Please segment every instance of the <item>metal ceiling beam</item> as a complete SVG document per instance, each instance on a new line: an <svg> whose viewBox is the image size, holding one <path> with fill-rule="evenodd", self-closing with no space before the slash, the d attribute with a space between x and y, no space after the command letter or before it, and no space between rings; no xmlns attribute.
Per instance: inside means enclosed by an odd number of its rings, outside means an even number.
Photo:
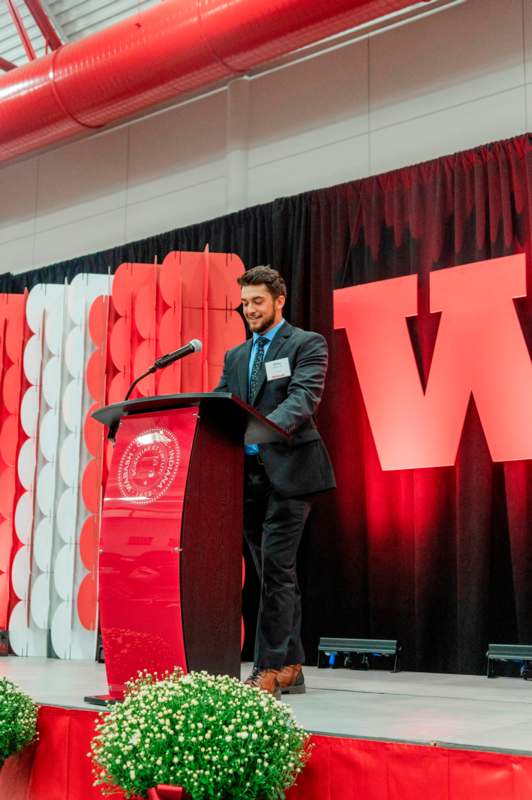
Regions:
<svg viewBox="0 0 532 800"><path fill-rule="evenodd" d="M0 58L0 69L4 71L9 71L16 68L17 65L1 57Z"/></svg>
<svg viewBox="0 0 532 800"><path fill-rule="evenodd" d="M49 17L40 0L23 0L25 4L40 30L46 42L52 50L56 50L63 44Z"/></svg>
<svg viewBox="0 0 532 800"><path fill-rule="evenodd" d="M22 18L14 0L6 0L7 6L27 56L30 61L36 60L36 54L34 50L29 36L23 23Z"/></svg>
<svg viewBox="0 0 532 800"><path fill-rule="evenodd" d="M48 17L58 34L63 44L65 44L69 42L71 38L67 33L64 26L60 23L57 15L50 6L49 0L41 0L41 4Z"/></svg>

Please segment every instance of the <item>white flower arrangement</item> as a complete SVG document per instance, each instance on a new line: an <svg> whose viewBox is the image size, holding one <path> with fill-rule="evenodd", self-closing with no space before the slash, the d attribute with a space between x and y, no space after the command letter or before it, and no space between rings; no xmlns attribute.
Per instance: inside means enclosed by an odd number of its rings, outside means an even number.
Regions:
<svg viewBox="0 0 532 800"><path fill-rule="evenodd" d="M0 767L9 756L16 753L37 739L37 707L29 695L24 692L15 684L3 676L0 680Z"/></svg>
<svg viewBox="0 0 532 800"><path fill-rule="evenodd" d="M178 668L160 679L146 672L127 684L124 701L100 715L91 748L95 786L100 785L106 795L122 790L128 798L136 795L146 797L147 790L161 784L180 786L195 800L278 800L292 784L308 759L311 747L309 735L296 724L291 709L261 690L247 686L228 676L214 676L201 672L185 675Z"/></svg>

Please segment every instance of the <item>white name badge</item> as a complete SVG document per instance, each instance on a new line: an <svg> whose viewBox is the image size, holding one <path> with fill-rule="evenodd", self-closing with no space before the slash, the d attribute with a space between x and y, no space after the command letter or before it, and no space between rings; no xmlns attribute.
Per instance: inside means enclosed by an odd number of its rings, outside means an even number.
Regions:
<svg viewBox="0 0 532 800"><path fill-rule="evenodd" d="M291 374L289 359L286 357L281 359L265 362L266 373L267 375L267 380L270 381L290 376Z"/></svg>

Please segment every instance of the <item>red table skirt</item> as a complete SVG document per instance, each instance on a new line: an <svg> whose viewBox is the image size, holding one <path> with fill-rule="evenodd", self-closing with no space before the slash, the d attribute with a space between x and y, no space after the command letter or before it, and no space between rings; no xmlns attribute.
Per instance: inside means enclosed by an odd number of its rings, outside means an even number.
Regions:
<svg viewBox="0 0 532 800"><path fill-rule="evenodd" d="M315 748L308 765L298 780L298 785L288 793L287 800L426 800L532 800L532 758L520 755L495 753L324 736L313 736ZM94 712L42 706L39 715L39 742L19 755L8 760L0 772L0 800L102 800L101 791L93 787L90 763L87 755L96 717Z"/></svg>

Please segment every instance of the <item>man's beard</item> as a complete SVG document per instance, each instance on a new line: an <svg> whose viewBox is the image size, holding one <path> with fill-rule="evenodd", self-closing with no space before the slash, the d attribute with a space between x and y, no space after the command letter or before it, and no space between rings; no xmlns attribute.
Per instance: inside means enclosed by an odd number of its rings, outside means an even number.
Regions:
<svg viewBox="0 0 532 800"><path fill-rule="evenodd" d="M255 327L252 332L256 333L261 334L272 326L275 320L275 311L272 311L271 315L263 320L260 325L260 327Z"/></svg>

